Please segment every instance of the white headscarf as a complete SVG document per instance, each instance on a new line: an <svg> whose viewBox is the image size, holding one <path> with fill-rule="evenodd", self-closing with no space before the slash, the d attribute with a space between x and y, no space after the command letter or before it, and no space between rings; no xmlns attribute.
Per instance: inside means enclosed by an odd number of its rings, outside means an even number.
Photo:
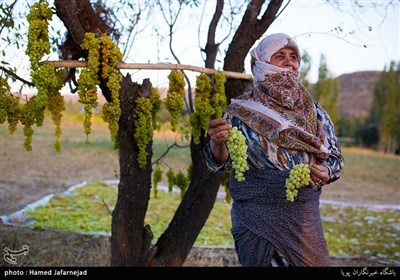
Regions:
<svg viewBox="0 0 400 280"><path fill-rule="evenodd" d="M254 77L253 84L255 85L257 82L265 80L265 74L271 74L278 73L283 71L287 71L290 69L283 68L273 65L269 64L270 62L271 56L279 50L285 47L290 47L296 51L298 59L300 65L300 52L298 47L295 41L289 36L285 34L281 33L276 33L265 37L255 48L250 51L251 56L256 60L252 68L252 72Z"/></svg>

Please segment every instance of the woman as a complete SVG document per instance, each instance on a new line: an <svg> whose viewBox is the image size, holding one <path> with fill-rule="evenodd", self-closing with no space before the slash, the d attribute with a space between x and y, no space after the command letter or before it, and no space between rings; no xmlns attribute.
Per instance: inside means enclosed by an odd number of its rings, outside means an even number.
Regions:
<svg viewBox="0 0 400 280"><path fill-rule="evenodd" d="M229 153L225 143L232 126L237 126L246 138L248 149L248 164L250 169L244 173L245 181L239 183L232 172L228 186L230 194L233 200L231 212L232 224L232 231L239 260L242 266L329 266L329 254L323 231L319 210L319 200L322 187L338 179L345 165L330 117L317 102L313 101L311 95L298 80L298 71L300 63L300 53L297 45L291 37L281 33L266 36L250 53L252 58L253 89L236 99L231 99L231 104L227 106L224 118L213 120L209 123L208 130L210 141L204 148L208 167L216 171L226 167L230 162ZM298 195L292 203L286 199L285 181L294 165L304 163L309 164L311 173L309 185L299 189Z"/></svg>

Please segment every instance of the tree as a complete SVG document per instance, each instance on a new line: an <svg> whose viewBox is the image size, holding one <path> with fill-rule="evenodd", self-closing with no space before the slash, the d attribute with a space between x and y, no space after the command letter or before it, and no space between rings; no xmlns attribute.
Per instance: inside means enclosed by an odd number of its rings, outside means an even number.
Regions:
<svg viewBox="0 0 400 280"><path fill-rule="evenodd" d="M385 152L392 153L399 147L400 135L400 129L398 125L400 118L399 108L400 104L400 62L396 64L393 60L389 66L389 68L383 71L380 78L375 87L372 111L372 120L374 121L379 132L379 149Z"/></svg>
<svg viewBox="0 0 400 280"><path fill-rule="evenodd" d="M309 77L308 77L311 70L311 58L309 54L305 51L302 55L301 59L301 63L299 73L299 78L303 85L310 91L312 86L309 80Z"/></svg>
<svg viewBox="0 0 400 280"><path fill-rule="evenodd" d="M334 124L338 125L339 115L337 107L339 98L339 86L338 79L332 78L329 72L327 65L325 56L321 55L318 80L312 89L312 93L314 97L329 114Z"/></svg>

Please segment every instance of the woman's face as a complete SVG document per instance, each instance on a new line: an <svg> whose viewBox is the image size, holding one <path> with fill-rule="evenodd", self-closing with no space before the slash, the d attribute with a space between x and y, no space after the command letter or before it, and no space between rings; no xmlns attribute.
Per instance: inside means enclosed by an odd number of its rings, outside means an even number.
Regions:
<svg viewBox="0 0 400 280"><path fill-rule="evenodd" d="M272 55L270 60L270 64L283 68L289 69L290 70L297 71L299 67L299 63L298 59L297 54L293 49L288 47L284 47Z"/></svg>

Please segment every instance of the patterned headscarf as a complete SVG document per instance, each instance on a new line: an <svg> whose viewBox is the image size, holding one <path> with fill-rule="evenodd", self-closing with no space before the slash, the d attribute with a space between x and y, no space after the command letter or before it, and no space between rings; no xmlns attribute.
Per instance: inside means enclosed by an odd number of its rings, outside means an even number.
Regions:
<svg viewBox="0 0 400 280"><path fill-rule="evenodd" d="M251 56L255 63L252 69L253 74L254 78L253 82L254 86L257 82L264 80L266 74L271 74L278 73L284 71L288 71L288 69L276 66L269 64L272 56L274 54L281 49L285 47L290 47L296 52L299 64L301 58L299 49L295 41L289 36L285 34L281 33L277 33L268 36L263 39L255 48L250 51Z"/></svg>
<svg viewBox="0 0 400 280"><path fill-rule="evenodd" d="M317 118L317 113L311 95L303 85L299 82L297 72L279 67L269 64L271 56L282 48L289 46L295 50L300 58L297 46L289 36L280 33L268 36L262 40L258 46L250 52L256 61L253 68L254 82L254 88L249 92L245 93L237 99L232 99L231 104L227 106L227 110L228 114L236 116L257 132L269 142L272 142L281 147L313 153L317 158L324 159L328 158L328 150L323 146L324 140L324 133L321 123Z"/></svg>

